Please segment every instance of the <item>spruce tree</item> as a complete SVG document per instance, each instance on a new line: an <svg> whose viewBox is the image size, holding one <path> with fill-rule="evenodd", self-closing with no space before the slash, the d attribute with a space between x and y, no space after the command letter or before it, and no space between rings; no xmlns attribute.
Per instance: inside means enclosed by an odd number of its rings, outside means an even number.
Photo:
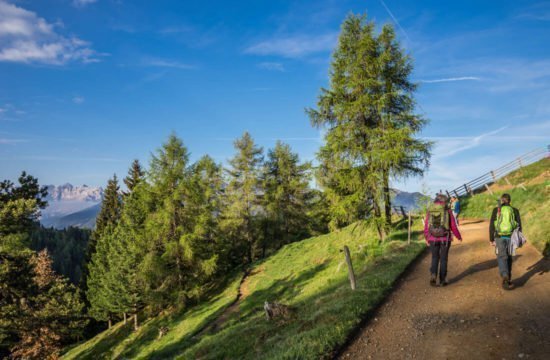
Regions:
<svg viewBox="0 0 550 360"><path fill-rule="evenodd" d="M122 200L120 194L120 189L116 173L108 182L104 192L104 195L100 211L97 216L95 229L93 234L100 237L104 230L104 229L110 226L116 225L120 217L122 206Z"/></svg>
<svg viewBox="0 0 550 360"><path fill-rule="evenodd" d="M268 219L270 232L268 241L272 247L277 248L285 244L301 239L309 234L308 201L310 194L309 184L311 163L300 164L298 154L292 152L290 146L278 141L274 149L268 150L268 157L264 167L264 187L265 191L264 200L266 214Z"/></svg>
<svg viewBox="0 0 550 360"><path fill-rule="evenodd" d="M127 195L132 192L137 185L144 177L145 173L139 161L140 160L135 159L132 163L131 167L129 168L127 176L123 180L128 190L123 194Z"/></svg>
<svg viewBox="0 0 550 360"><path fill-rule="evenodd" d="M249 264L253 261L260 230L259 228L261 208L261 185L260 178L263 159L263 149L256 146L249 133L245 132L242 137L233 142L236 152L233 158L229 160L230 167L227 171L228 177L228 183L226 191L226 206L223 215L223 229L231 244L232 252L231 258L236 265L244 261Z"/></svg>

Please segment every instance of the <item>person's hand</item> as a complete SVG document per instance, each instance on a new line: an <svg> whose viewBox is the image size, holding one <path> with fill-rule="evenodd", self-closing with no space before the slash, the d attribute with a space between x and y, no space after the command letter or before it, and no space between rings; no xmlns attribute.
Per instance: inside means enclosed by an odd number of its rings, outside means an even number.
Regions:
<svg viewBox="0 0 550 360"><path fill-rule="evenodd" d="M490 245L493 247L495 247L495 242L493 241L489 243L491 244Z"/></svg>

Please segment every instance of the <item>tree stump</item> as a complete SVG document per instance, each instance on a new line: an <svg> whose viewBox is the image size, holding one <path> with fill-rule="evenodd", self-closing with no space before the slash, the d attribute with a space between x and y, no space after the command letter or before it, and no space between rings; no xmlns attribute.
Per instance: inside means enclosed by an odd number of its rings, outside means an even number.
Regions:
<svg viewBox="0 0 550 360"><path fill-rule="evenodd" d="M278 318L287 319L290 317L291 313L291 309L289 306L274 302L272 303L265 301L264 306L264 308L266 315L267 320L272 320Z"/></svg>
<svg viewBox="0 0 550 360"><path fill-rule="evenodd" d="M158 328L158 340L159 340L165 335L166 335L169 330L169 328L165 326Z"/></svg>

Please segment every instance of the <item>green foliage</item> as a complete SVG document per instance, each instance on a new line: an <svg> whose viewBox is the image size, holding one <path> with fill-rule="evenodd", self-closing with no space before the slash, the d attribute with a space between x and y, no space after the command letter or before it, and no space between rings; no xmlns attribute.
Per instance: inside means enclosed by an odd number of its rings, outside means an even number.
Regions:
<svg viewBox="0 0 550 360"><path fill-rule="evenodd" d="M263 202L266 214L264 227L265 231L263 241L264 254L266 247L276 249L284 245L304 238L310 234L309 223L309 209L310 201L313 197L309 186L311 163L300 164L298 154L292 152L290 146L278 141L273 149L268 150L268 158L264 166L263 182L264 194Z"/></svg>
<svg viewBox="0 0 550 360"><path fill-rule="evenodd" d="M233 142L236 152L233 158L229 160L230 167L227 171L229 177L226 191L224 211L222 215L222 228L231 245L231 260L235 265L244 262L251 263L255 257L255 252L258 248L258 240L260 236L259 226L261 219L261 192L262 192L260 179L263 149L256 146L249 133L245 132L242 137Z"/></svg>
<svg viewBox="0 0 550 360"><path fill-rule="evenodd" d="M123 181L128 190L124 194L127 195L132 192L135 187L144 179L145 173L141 165L136 158L132 163L131 167L129 168L127 176L125 177Z"/></svg>
<svg viewBox="0 0 550 360"><path fill-rule="evenodd" d="M42 250L47 249L53 260L53 269L58 273L68 278L75 285L79 283L81 278L83 269L85 265L85 257L88 244L91 234L90 229L83 229L72 227L60 230L52 228L45 228L36 224L30 236L31 240L30 247L37 252Z"/></svg>
<svg viewBox="0 0 550 360"><path fill-rule="evenodd" d="M320 164L317 176L331 206L331 228L338 228L364 218L372 212L381 238L384 234L381 204L385 206L386 223L391 223L391 203L388 178L422 174L428 163L430 144L415 137L426 122L413 112L415 104L413 96L417 86L409 81L413 66L411 60L400 47L391 26L385 25L379 35L375 35L375 24L362 16L350 15L343 23L338 45L333 55L330 73L330 87L321 91L316 109L307 109L312 125L326 130L325 143L317 153Z"/></svg>

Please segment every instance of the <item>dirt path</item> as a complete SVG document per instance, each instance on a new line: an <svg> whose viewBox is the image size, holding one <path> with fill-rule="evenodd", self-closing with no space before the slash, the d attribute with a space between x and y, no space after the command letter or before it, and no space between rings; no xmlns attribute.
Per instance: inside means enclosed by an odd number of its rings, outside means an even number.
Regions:
<svg viewBox="0 0 550 360"><path fill-rule="evenodd" d="M455 241L450 251L448 280L449 286L442 288L433 288L428 285L430 258L428 254L403 278L394 291L352 342L348 348L341 352L340 359L550 359L550 260L546 260L529 244L518 251L513 270L513 280L516 285L514 290L506 291L501 288L494 251L488 242L488 222L465 221L461 226L464 241L461 245Z"/></svg>

